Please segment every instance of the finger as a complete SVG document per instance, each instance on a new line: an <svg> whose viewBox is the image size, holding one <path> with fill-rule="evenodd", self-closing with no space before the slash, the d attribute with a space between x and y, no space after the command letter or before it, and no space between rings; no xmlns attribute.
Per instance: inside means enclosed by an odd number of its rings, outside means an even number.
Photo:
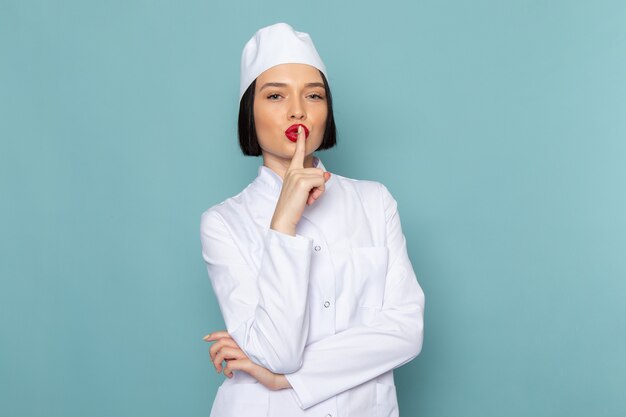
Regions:
<svg viewBox="0 0 626 417"><path fill-rule="evenodd" d="M331 173L329 172L324 172L324 178L326 182L330 179L331 175Z"/></svg>
<svg viewBox="0 0 626 417"><path fill-rule="evenodd" d="M222 363L224 360L239 359L248 358L240 349L236 348L228 347L224 347L217 353L213 362L214 365L218 373L222 371Z"/></svg>
<svg viewBox="0 0 626 417"><path fill-rule="evenodd" d="M296 143L296 148L290 164L290 169L294 169L303 168L303 164L305 155L305 134L304 130L302 126L298 126L298 131Z"/></svg>
<svg viewBox="0 0 626 417"><path fill-rule="evenodd" d="M325 182L324 178L322 174L310 173L298 173L297 177L294 181L295 186L300 190L308 192L317 187L324 186Z"/></svg>
<svg viewBox="0 0 626 417"><path fill-rule="evenodd" d="M235 359L239 359L247 357L242 350L238 348L228 347L223 347L216 355L215 362L222 362L225 360Z"/></svg>
<svg viewBox="0 0 626 417"><path fill-rule="evenodd" d="M321 175L315 175L307 178L306 181L303 181L303 186L309 191L307 198L306 204L309 205L319 198L325 190L325 177L322 173Z"/></svg>
<svg viewBox="0 0 626 417"><path fill-rule="evenodd" d="M222 363L224 360L224 358L219 355L219 351L213 359L212 358L212 363L217 373L220 373L222 370ZM222 355L224 354L223 352Z"/></svg>
<svg viewBox="0 0 626 417"><path fill-rule="evenodd" d="M325 183L322 183L322 184L315 187L311 189L306 203L311 204L317 200L325 191Z"/></svg>
<svg viewBox="0 0 626 417"><path fill-rule="evenodd" d="M215 357L215 356L219 350L226 346L230 347L239 348L237 344L233 339L229 338L222 338L213 344L209 350L210 356L212 361Z"/></svg>
<svg viewBox="0 0 626 417"><path fill-rule="evenodd" d="M228 332L224 330L225 331L217 331L209 334L204 337L203 340L208 341L206 342L216 340L220 338L226 337L230 337L229 333Z"/></svg>
<svg viewBox="0 0 626 417"><path fill-rule="evenodd" d="M224 369L224 375L230 378L233 376L233 371L238 370L245 371L248 367L251 362L248 358L243 359L239 359L228 361Z"/></svg>
<svg viewBox="0 0 626 417"><path fill-rule="evenodd" d="M213 358L218 350L225 346L234 347L239 347L238 345L233 339L229 338L222 338L217 341L209 348L209 352L212 358Z"/></svg>
<svg viewBox="0 0 626 417"><path fill-rule="evenodd" d="M311 204L317 200L322 194L325 190L325 188L323 187L317 187L313 189L312 189L308 199L309 204Z"/></svg>

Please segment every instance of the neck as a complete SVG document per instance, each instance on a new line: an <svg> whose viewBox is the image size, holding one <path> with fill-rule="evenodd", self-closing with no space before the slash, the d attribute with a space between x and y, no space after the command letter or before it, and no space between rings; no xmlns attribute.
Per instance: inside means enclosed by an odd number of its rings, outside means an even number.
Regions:
<svg viewBox="0 0 626 417"><path fill-rule="evenodd" d="M291 163L291 159L274 158L264 155L263 160L263 165L269 168L283 179ZM303 168L310 168L314 167L313 162L314 155L306 155L303 164Z"/></svg>

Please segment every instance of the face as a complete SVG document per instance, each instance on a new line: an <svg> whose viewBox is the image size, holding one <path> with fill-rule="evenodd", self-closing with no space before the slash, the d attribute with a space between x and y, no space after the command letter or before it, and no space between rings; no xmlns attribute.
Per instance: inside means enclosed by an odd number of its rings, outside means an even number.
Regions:
<svg viewBox="0 0 626 417"><path fill-rule="evenodd" d="M296 144L289 139L285 132L295 124L302 124L308 129L309 135L305 141L307 157L313 153L322 143L328 110L324 86L319 70L314 67L304 64L281 64L267 70L257 77L255 89L254 108L254 120L258 139L266 165L275 163L288 164L295 151Z"/></svg>

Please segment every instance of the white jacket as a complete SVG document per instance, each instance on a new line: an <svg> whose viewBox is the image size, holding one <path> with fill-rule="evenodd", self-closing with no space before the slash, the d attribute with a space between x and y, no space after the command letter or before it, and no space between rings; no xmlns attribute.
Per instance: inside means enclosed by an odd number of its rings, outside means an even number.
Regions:
<svg viewBox="0 0 626 417"><path fill-rule="evenodd" d="M292 388L276 391L269 390L245 373L236 371L233 379L225 379L219 389L212 408L211 417L294 417L303 416L357 417L399 416L392 370L414 358L422 350L424 295L417 281L408 255L395 200L382 184L371 181L359 181L332 174L321 197L312 206L306 206L294 237L272 230L269 226L282 185L282 179L266 166L260 166L258 177L239 194L207 210L201 217L202 254L229 333L251 360L274 372L285 374ZM318 167L324 169L323 163L315 158Z"/></svg>

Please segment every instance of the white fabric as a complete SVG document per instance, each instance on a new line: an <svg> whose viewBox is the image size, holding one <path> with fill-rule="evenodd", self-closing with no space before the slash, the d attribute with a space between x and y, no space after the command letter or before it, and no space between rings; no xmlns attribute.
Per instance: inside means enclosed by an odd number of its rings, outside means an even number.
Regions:
<svg viewBox="0 0 626 417"><path fill-rule="evenodd" d="M245 417L351 416L356 417L399 416L392 370L414 358L422 350L424 295L418 283L408 256L395 201L387 189L378 182L353 180L333 173L326 185L326 192L311 206L307 206L293 236L274 231L269 226L282 185L281 177L262 165L257 178L239 194L207 210L201 217L202 254L229 333L251 360L275 372L285 374L293 388L276 391L269 390L245 373L236 371L233 378L224 380L214 401L211 417ZM325 170L322 162L316 159L317 166Z"/></svg>
<svg viewBox="0 0 626 417"><path fill-rule="evenodd" d="M277 65L288 63L298 63L311 65L323 72L327 76L325 66L315 47L309 34L296 31L289 25L285 23L279 23L259 29L251 39L245 45L242 53L241 62L240 89L239 99L241 99L246 90L259 75L268 69Z"/></svg>

